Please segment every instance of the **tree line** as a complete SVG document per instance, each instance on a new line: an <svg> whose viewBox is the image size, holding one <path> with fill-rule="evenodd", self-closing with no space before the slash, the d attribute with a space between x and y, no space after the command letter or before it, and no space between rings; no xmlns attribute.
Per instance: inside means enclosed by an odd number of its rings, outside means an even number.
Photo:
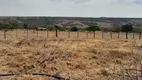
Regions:
<svg viewBox="0 0 142 80"><path fill-rule="evenodd" d="M13 22L4 22L2 23L1 21L0 26L0 30L7 29L8 30L12 30L18 28L18 24L17 24Z"/></svg>
<svg viewBox="0 0 142 80"><path fill-rule="evenodd" d="M4 32L7 32L7 30L11 30L20 28L24 29L28 30L27 31L32 29L33 30L39 30L39 28L45 28L43 29L50 31L54 31L52 30L56 31L56 36L58 36L57 31L86 31L93 32L94 34L94 39L95 37L95 33L96 31L111 32L117 32L119 34L121 32L125 32L126 34L126 39L128 39L128 33L132 33L131 32L135 33L139 33L140 37L139 35L139 39L141 39L142 29L141 27L140 29L140 26L136 28L132 26L134 25L132 24L127 24L121 25L118 27L117 25L114 29L100 28L102 27L96 24L92 25L91 25L87 27L83 28L79 28L75 26L69 28L63 27L61 27L57 25L47 25L47 24L42 26L34 25L23 24L23 25L22 27L18 27L20 26L16 23L12 22L0 22L0 30L4 30Z"/></svg>
<svg viewBox="0 0 142 80"><path fill-rule="evenodd" d="M38 30L39 27L44 28L45 28L50 31L56 30L63 31L68 31L66 30L71 31L92 31L93 32L98 31L102 30L101 31L105 31L118 32L126 32L127 35L128 32L132 32L141 33L142 32L142 28L138 27L140 28L135 28L134 29L133 24L129 24L121 25L118 27L117 28L117 24L115 28L111 29L104 28L102 29L101 26L97 25L98 24L88 26L88 27L83 28L79 28L75 26L69 27L71 28L62 27L55 25L47 25L47 24L42 26L34 25L23 24L23 25L19 27L20 26L16 23L12 22L0 22L0 30L4 30L3 29L7 30L11 30L19 28L28 29Z"/></svg>

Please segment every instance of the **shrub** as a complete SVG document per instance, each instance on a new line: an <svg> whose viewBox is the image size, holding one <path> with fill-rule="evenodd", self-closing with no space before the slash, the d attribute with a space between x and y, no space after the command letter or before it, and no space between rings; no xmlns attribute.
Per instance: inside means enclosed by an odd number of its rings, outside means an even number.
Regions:
<svg viewBox="0 0 142 80"><path fill-rule="evenodd" d="M37 30L38 28L38 26L34 25L33 24L30 28L34 30Z"/></svg>
<svg viewBox="0 0 142 80"><path fill-rule="evenodd" d="M50 31L57 30L61 31L65 31L66 29L63 27L62 27L55 25L56 26L48 25L44 25L43 27Z"/></svg>
<svg viewBox="0 0 142 80"><path fill-rule="evenodd" d="M142 28L134 28L133 31L134 32L138 33L142 32Z"/></svg>

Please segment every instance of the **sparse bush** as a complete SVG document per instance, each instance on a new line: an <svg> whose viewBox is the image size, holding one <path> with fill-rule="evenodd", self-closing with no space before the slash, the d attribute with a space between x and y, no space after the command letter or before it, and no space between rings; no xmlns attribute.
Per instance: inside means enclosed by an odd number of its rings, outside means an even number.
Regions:
<svg viewBox="0 0 142 80"><path fill-rule="evenodd" d="M114 23L113 26L114 24L114 30L113 28L112 32L121 32L121 25L119 24Z"/></svg>
<svg viewBox="0 0 142 80"><path fill-rule="evenodd" d="M34 30L37 30L38 28L38 26L34 25L33 24L30 28Z"/></svg>
<svg viewBox="0 0 142 80"><path fill-rule="evenodd" d="M48 25L47 24L43 26L45 28L50 31L56 30L56 29L60 31L65 31L67 29L64 27L62 27L55 25L56 26Z"/></svg>

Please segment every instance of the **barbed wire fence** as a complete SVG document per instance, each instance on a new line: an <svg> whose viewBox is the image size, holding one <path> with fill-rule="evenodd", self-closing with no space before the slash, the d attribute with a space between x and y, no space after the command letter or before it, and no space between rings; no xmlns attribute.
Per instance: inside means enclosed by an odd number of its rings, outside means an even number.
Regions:
<svg viewBox="0 0 142 80"><path fill-rule="evenodd" d="M38 38L38 37L51 38L63 38L76 39L74 38L81 39L79 38L84 39L88 39L92 38L97 39L126 39L125 36L126 36L124 32L110 32L96 31L94 35L94 32L84 31L70 32L72 31L52 31L44 30L46 31L32 30L24 30L18 29L17 31L17 29L13 31L0 31L0 37L1 39L5 39L5 40L9 38L17 38L19 39L23 37L25 38L29 38L33 37ZM142 35L141 33L129 33L128 35L129 39L141 39L141 35Z"/></svg>

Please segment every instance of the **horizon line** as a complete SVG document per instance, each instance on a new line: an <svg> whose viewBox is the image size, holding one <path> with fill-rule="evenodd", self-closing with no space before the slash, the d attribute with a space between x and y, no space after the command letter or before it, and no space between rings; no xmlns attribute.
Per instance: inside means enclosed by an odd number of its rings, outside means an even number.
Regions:
<svg viewBox="0 0 142 80"><path fill-rule="evenodd" d="M1 17L51 17L55 18L53 17L57 18L55 17L64 18L142 18L142 17L107 17L101 16L103 17L97 17L85 16L36 16L32 15L34 16L30 16L26 15L28 16L0 16Z"/></svg>

